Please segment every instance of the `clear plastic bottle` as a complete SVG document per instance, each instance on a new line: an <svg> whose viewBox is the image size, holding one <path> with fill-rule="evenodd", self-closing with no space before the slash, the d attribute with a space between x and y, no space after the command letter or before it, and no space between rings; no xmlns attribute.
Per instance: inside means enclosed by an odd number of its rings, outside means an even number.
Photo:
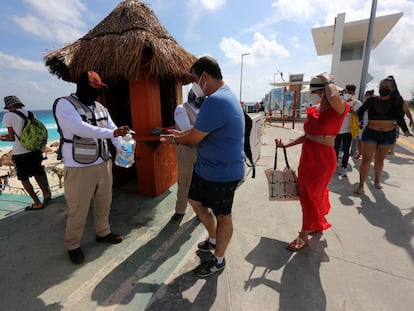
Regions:
<svg viewBox="0 0 414 311"><path fill-rule="evenodd" d="M115 160L115 164L121 167L127 168L131 167L134 163L135 148L136 142L134 138L132 137L131 133L127 133L126 135L122 137L121 144L120 148L117 151L116 157Z"/></svg>

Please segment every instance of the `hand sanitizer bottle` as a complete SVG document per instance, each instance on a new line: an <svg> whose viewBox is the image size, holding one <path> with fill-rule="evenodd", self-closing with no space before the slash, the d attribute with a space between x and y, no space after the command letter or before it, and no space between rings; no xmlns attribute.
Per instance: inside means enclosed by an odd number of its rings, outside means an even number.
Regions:
<svg viewBox="0 0 414 311"><path fill-rule="evenodd" d="M131 133L127 133L126 135L122 137L121 144L120 148L117 151L116 157L115 160L115 164L121 167L127 168L131 167L134 163L135 148L136 142L134 138L132 137Z"/></svg>

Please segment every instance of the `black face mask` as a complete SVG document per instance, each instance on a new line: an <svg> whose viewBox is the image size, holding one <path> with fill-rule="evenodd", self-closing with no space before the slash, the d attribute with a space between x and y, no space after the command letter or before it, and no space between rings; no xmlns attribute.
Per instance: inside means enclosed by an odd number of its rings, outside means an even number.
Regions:
<svg viewBox="0 0 414 311"><path fill-rule="evenodd" d="M388 96L391 92L391 90L387 88L380 88L379 91L380 96Z"/></svg>
<svg viewBox="0 0 414 311"><path fill-rule="evenodd" d="M79 99L83 104L90 105L94 104L95 100L98 98L99 94L99 90L95 88L92 87L89 83L87 72L83 73L82 73L77 84L77 89L76 94Z"/></svg>

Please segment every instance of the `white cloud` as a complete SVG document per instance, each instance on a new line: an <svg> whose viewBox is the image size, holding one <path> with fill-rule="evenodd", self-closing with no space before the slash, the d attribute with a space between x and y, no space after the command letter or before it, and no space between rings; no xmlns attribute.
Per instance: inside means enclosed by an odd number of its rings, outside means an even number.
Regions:
<svg viewBox="0 0 414 311"><path fill-rule="evenodd" d="M65 43L70 42L82 36L86 27L86 23L83 20L82 13L86 11L85 5L79 0L42 1L32 0L25 0L31 12L23 16L13 16L12 19L17 25L27 32L44 39L49 40L56 41L60 43Z"/></svg>
<svg viewBox="0 0 414 311"><path fill-rule="evenodd" d="M186 34L185 36L188 41L200 41L200 34L195 30L198 23L202 14L205 14L205 10L210 11L209 13L212 13L226 4L226 0L191 0L186 3L186 12L188 19L186 30Z"/></svg>
<svg viewBox="0 0 414 311"><path fill-rule="evenodd" d="M213 11L214 11L220 7L225 5L226 4L226 0L200 0L200 2L201 6L208 10Z"/></svg>
<svg viewBox="0 0 414 311"><path fill-rule="evenodd" d="M20 71L46 72L47 70L43 63L41 62L37 62L17 57L12 55L8 55L1 52L0 53L0 67L12 69Z"/></svg>
<svg viewBox="0 0 414 311"><path fill-rule="evenodd" d="M228 59L230 59L233 63L237 63L241 61L241 53L250 53L249 57L246 57L246 64L262 64L270 60L277 58L285 58L291 56L288 50L274 39L267 39L263 34L256 32L253 37L253 42L249 45L240 43L240 42L233 38L223 38L220 43L220 48Z"/></svg>

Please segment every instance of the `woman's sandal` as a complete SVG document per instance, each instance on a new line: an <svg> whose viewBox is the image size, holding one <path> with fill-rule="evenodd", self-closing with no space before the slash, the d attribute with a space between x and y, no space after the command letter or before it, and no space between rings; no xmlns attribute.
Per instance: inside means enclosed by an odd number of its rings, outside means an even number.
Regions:
<svg viewBox="0 0 414 311"><path fill-rule="evenodd" d="M375 188L378 189L382 189L383 188L379 182L375 182L374 185Z"/></svg>
<svg viewBox="0 0 414 311"><path fill-rule="evenodd" d="M358 188L354 190L354 193L357 194L363 194L364 192L364 190L363 189L358 187Z"/></svg>
<svg viewBox="0 0 414 311"><path fill-rule="evenodd" d="M308 242L301 239L300 236L297 236L297 237L295 240L288 244L286 248L291 251L294 252L300 251L302 249L307 246L308 246Z"/></svg>

